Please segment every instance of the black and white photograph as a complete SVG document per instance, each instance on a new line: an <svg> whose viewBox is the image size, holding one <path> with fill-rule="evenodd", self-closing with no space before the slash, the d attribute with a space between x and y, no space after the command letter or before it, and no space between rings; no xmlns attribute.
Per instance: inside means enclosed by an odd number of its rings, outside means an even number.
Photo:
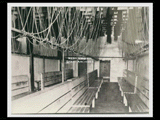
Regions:
<svg viewBox="0 0 160 120"><path fill-rule="evenodd" d="M153 68L153 52L153 3L7 3L7 10L8 16L7 21L8 28L7 30L8 66L7 73L8 71L7 89L8 93L7 97L8 101L8 117L94 117L153 117Z"/></svg>

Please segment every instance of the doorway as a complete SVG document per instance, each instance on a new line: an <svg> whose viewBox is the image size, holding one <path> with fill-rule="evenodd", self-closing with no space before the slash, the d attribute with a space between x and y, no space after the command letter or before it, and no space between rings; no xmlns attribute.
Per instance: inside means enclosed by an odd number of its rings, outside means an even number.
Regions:
<svg viewBox="0 0 160 120"><path fill-rule="evenodd" d="M87 61L79 61L78 64L78 75L79 77L83 76L87 74Z"/></svg>
<svg viewBox="0 0 160 120"><path fill-rule="evenodd" d="M110 60L104 60L106 61L100 60L100 77L103 78L104 82L110 82Z"/></svg>

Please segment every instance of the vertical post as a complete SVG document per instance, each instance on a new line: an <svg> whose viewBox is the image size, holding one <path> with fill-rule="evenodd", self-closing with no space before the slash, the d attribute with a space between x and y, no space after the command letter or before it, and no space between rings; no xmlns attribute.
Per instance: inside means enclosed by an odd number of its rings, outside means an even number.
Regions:
<svg viewBox="0 0 160 120"><path fill-rule="evenodd" d="M134 94L137 92L137 80L138 76L136 75L135 81Z"/></svg>
<svg viewBox="0 0 160 120"><path fill-rule="evenodd" d="M88 88L89 86L89 74L87 72L87 76Z"/></svg>
<svg viewBox="0 0 160 120"><path fill-rule="evenodd" d="M126 107L127 105L127 100L124 94L123 99L123 101L125 105Z"/></svg>
<svg viewBox="0 0 160 120"><path fill-rule="evenodd" d="M75 59L73 62L73 75L74 77L78 77L78 57L76 61Z"/></svg>
<svg viewBox="0 0 160 120"><path fill-rule="evenodd" d="M132 111L130 107L129 105L129 112L133 112Z"/></svg>
<svg viewBox="0 0 160 120"><path fill-rule="evenodd" d="M44 88L44 76L42 72L41 74L41 90L45 89Z"/></svg>
<svg viewBox="0 0 160 120"><path fill-rule="evenodd" d="M92 101L92 108L95 108L95 97Z"/></svg>
<svg viewBox="0 0 160 120"><path fill-rule="evenodd" d="M30 54L30 77L31 89L32 93L34 90L34 64L33 51L33 45L34 44L30 44L34 42L33 41L33 39L30 39L31 42L31 43L30 43L29 44L29 48L27 52ZM29 39L29 38L28 37L28 39Z"/></svg>
<svg viewBox="0 0 160 120"><path fill-rule="evenodd" d="M95 60L93 58L93 70L95 70Z"/></svg>
<svg viewBox="0 0 160 120"><path fill-rule="evenodd" d="M45 58L43 56L43 71L41 75L41 90L45 89L44 88L44 79L45 67Z"/></svg>
<svg viewBox="0 0 160 120"><path fill-rule="evenodd" d="M62 83L64 83L64 49L62 49Z"/></svg>
<svg viewBox="0 0 160 120"><path fill-rule="evenodd" d="M43 73L45 73L45 58L43 56Z"/></svg>

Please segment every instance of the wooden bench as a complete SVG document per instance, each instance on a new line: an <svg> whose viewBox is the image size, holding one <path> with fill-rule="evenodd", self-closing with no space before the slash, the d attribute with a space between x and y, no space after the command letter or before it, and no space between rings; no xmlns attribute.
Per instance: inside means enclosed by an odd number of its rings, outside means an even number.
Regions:
<svg viewBox="0 0 160 120"><path fill-rule="evenodd" d="M87 78L88 76L89 88L98 88L98 93L100 90L101 86L103 82L103 79L102 78L98 78L97 75L97 70L95 70L93 71L89 73L88 72Z"/></svg>
<svg viewBox="0 0 160 120"><path fill-rule="evenodd" d="M45 86L46 87L59 83L63 82L62 81L62 72L60 71L52 71L54 72L49 72L41 73L41 83L40 87L41 85L41 90L43 90ZM73 78L73 70L71 69L65 69L65 73L64 78L65 82L68 78L69 79Z"/></svg>
<svg viewBox="0 0 160 120"><path fill-rule="evenodd" d="M130 94L134 94L134 90L135 90L134 86L127 82L123 77L119 77L118 79L118 83L120 91L121 91L121 95L123 98L123 102L125 105L126 106L127 106L127 102L126 98L125 93Z"/></svg>
<svg viewBox="0 0 160 120"><path fill-rule="evenodd" d="M88 89L88 85L87 76L82 76L84 77L74 79L73 81L65 81L64 83L60 83L53 86L47 87L45 87L42 91L38 91L34 93L28 95L13 101L12 102L11 106L12 110L11 112L14 114L27 113L66 113L70 111L70 113L75 111L69 110L73 107L76 107L73 105L81 105L79 106L75 106L79 109L82 109L79 111L78 109L77 112L81 112L86 111L84 112L89 112L88 104L89 106L92 100L92 105L95 101L95 93L93 89ZM80 100L81 100L85 98L85 100L86 106L82 105L81 102L77 102ZM94 90L97 91L97 90L98 89Z"/></svg>
<svg viewBox="0 0 160 120"><path fill-rule="evenodd" d="M68 112L69 113L88 113L90 110L91 105L93 107L95 107L95 99L97 99L98 95L98 88L94 87L88 87L88 82L87 75L82 77L83 79L78 80L78 83L77 81L73 81L73 83L75 87L72 88L72 100L73 104L71 108Z"/></svg>
<svg viewBox="0 0 160 120"><path fill-rule="evenodd" d="M72 109L69 109L68 113L89 113L90 111L90 110L91 105L93 109L95 106L95 100L96 96L97 88L92 89L88 88L74 103L71 108Z"/></svg>
<svg viewBox="0 0 160 120"><path fill-rule="evenodd" d="M41 90L45 89L43 88L57 83L63 82L62 81L62 72L60 71L52 71L54 72L49 72L41 73Z"/></svg>
<svg viewBox="0 0 160 120"><path fill-rule="evenodd" d="M56 113L58 112L65 113L69 110L72 105L72 95L71 91L72 87L72 82L65 81L67 82L63 83L57 84L56 85L48 87L45 87L43 91L38 91L36 92L23 97L24 98L22 98L12 101L11 108L12 108L11 110L12 114L33 113Z"/></svg>
<svg viewBox="0 0 160 120"><path fill-rule="evenodd" d="M17 99L18 99L18 98L30 93L29 86L29 79L28 75L20 75L16 76L12 76L12 82L11 89L12 93L11 91L12 100Z"/></svg>
<svg viewBox="0 0 160 120"><path fill-rule="evenodd" d="M73 78L73 69L65 69L64 81L65 80L67 80Z"/></svg>
<svg viewBox="0 0 160 120"><path fill-rule="evenodd" d="M149 109L139 96L136 94L125 94L126 98L128 102L127 101L129 108L129 112L147 112L148 114L149 110Z"/></svg>
<svg viewBox="0 0 160 120"><path fill-rule="evenodd" d="M136 90L135 88L135 94L131 95L126 95L126 98L128 102L128 106L130 107L129 110L131 112L147 112L148 114L149 110L149 80L139 75L138 74L137 81L137 86L135 86Z"/></svg>
<svg viewBox="0 0 160 120"><path fill-rule="evenodd" d="M136 90L135 87L137 83L137 77L135 73L130 71L126 69L124 69L123 74L124 77L120 77L118 78L118 82L119 88L121 92L121 96L123 97L123 102L125 105L126 107L127 105L127 100L125 94L125 93L130 94L135 94Z"/></svg>
<svg viewBox="0 0 160 120"><path fill-rule="evenodd" d="M133 72L127 70L126 69L124 74L127 76L120 78L118 78L118 83L120 88L121 94L122 97L123 95L123 101L125 105L129 107L129 112L148 112L149 110L149 84L148 80L145 79L139 75Z"/></svg>

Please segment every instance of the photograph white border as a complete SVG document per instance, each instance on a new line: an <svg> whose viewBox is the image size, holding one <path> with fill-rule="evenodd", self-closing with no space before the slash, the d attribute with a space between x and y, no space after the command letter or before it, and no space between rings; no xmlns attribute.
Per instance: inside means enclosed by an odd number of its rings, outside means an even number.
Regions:
<svg viewBox="0 0 160 120"><path fill-rule="evenodd" d="M8 45L8 49L7 47L8 53L8 58L7 62L8 66L7 71L8 71L7 84L8 87L7 88L8 93L7 100L7 107L8 105L7 112L7 116L10 117L153 117L153 3L7 3L7 20L8 32L7 30L8 37L7 41ZM139 7L143 6L144 7L149 7L149 34L149 57L150 60L149 64L149 88L150 86L149 99L150 99L149 114L40 114L32 114L16 115L12 115L11 112L11 90L11 50L11 7L14 6L54 6L63 6L61 7L68 6L96 6L111 7L126 6Z"/></svg>

